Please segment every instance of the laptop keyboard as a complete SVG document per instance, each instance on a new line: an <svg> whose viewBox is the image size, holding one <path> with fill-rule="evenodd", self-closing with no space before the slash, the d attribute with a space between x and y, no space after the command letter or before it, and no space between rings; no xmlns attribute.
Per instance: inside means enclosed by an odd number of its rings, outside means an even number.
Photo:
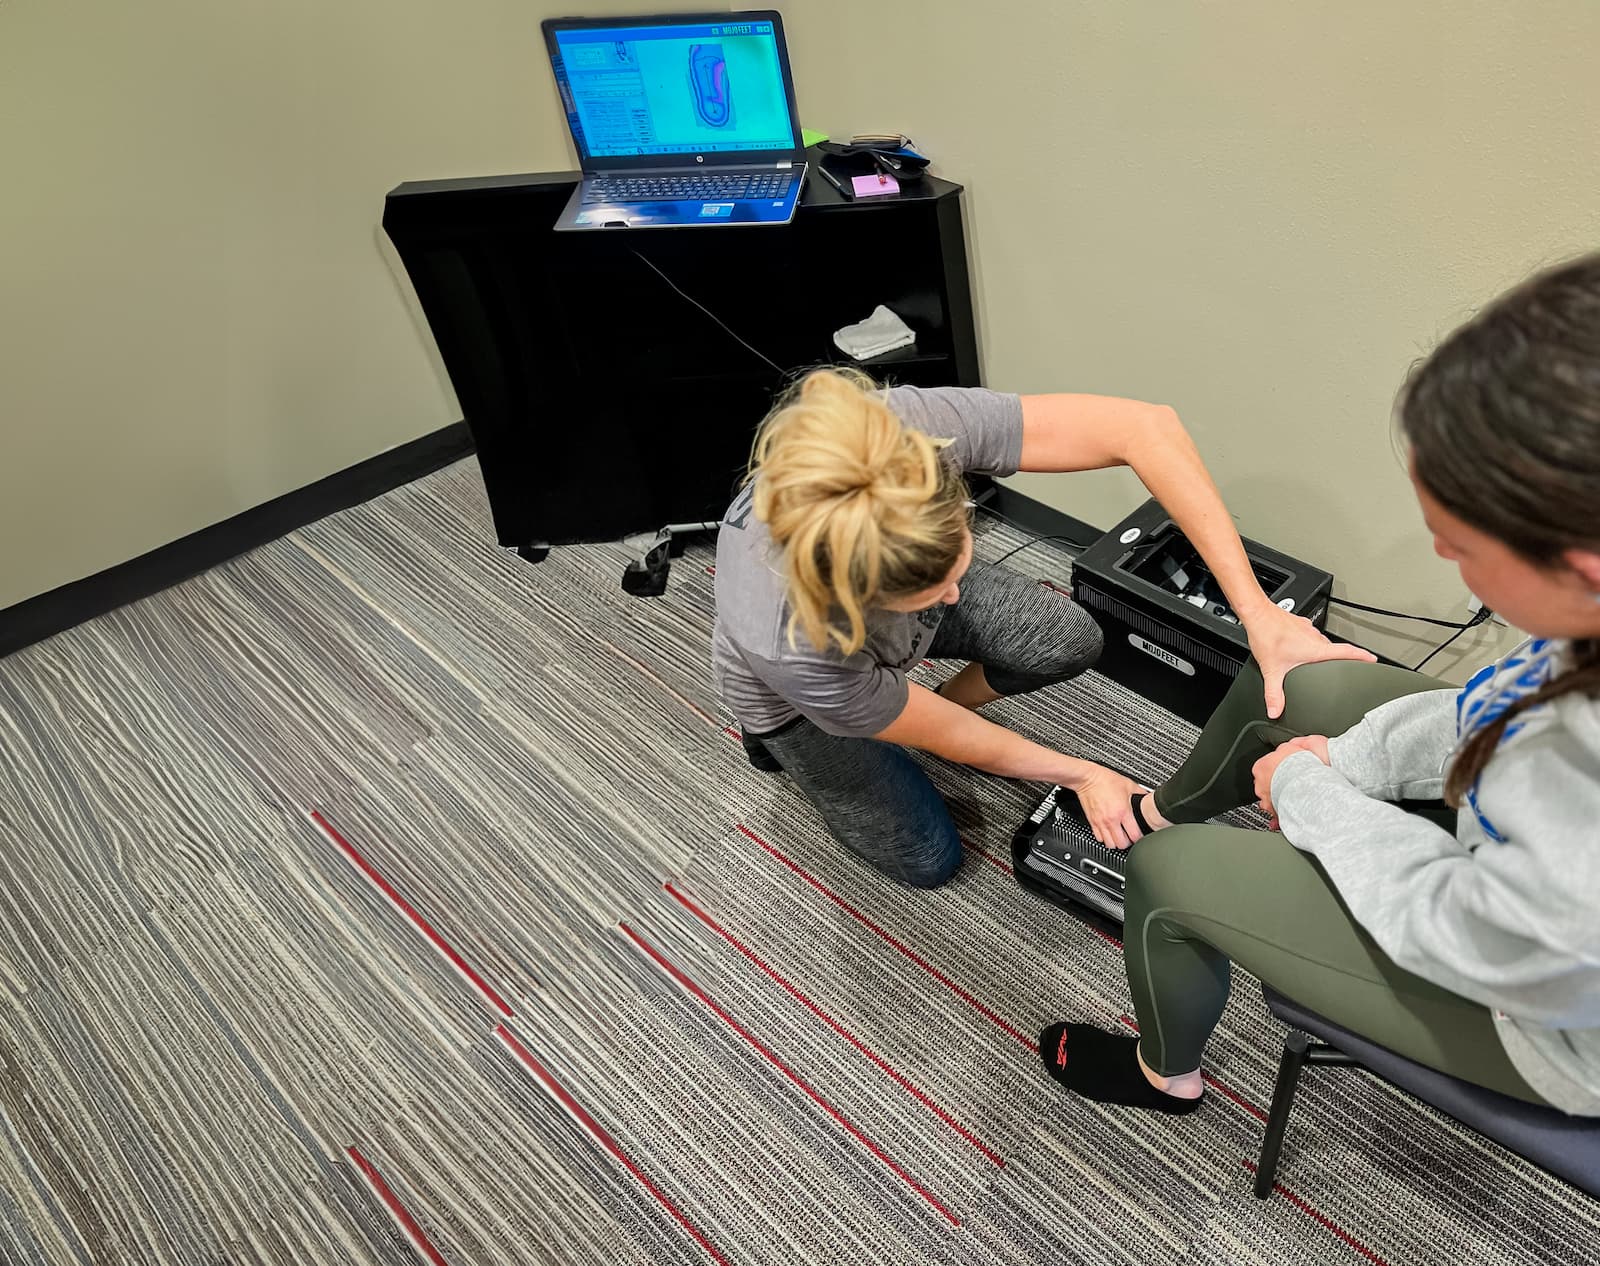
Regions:
<svg viewBox="0 0 1600 1266"><path fill-rule="evenodd" d="M583 202L588 203L609 203L659 201L716 201L750 199L779 199L788 193L793 177L792 171L767 173L697 173L667 176L611 177L593 179L586 184Z"/></svg>

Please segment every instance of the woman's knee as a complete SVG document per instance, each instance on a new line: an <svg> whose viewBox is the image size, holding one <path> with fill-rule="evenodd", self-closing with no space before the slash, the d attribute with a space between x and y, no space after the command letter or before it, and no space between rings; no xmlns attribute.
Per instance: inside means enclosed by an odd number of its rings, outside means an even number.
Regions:
<svg viewBox="0 0 1600 1266"><path fill-rule="evenodd" d="M891 856L892 866L883 867L891 876L910 886L923 889L937 888L948 882L959 872L963 858L961 842L953 820L946 812L943 822L932 824L932 829Z"/></svg>
<svg viewBox="0 0 1600 1266"><path fill-rule="evenodd" d="M808 777L796 780L822 816L836 842L890 878L919 888L934 888L946 882L961 868L962 844L950 809L927 775L904 750L890 744L871 743L853 752L855 759L846 766L823 771L811 766L803 771ZM819 777L818 772L832 772L832 778Z"/></svg>
<svg viewBox="0 0 1600 1266"><path fill-rule="evenodd" d="M1066 607L1064 618L1040 633L1020 661L1005 665L985 665L985 678L996 692L1007 696L1025 693L1068 680L1095 666L1104 651L1104 635L1099 625L1080 606L1062 602Z"/></svg>
<svg viewBox="0 0 1600 1266"><path fill-rule="evenodd" d="M1104 650L1104 633L1100 626L1083 607L1073 604L1071 608L1072 618L1060 643L1057 668L1067 676L1075 675L1092 667L1100 660Z"/></svg>
<svg viewBox="0 0 1600 1266"><path fill-rule="evenodd" d="M944 885L954 878L961 868L961 856L958 851L954 856L926 864L899 877L909 886L927 890L935 889Z"/></svg>

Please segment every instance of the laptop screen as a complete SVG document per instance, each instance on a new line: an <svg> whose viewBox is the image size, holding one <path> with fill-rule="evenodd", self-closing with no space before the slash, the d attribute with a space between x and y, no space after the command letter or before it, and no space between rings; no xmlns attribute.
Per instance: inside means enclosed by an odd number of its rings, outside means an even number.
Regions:
<svg viewBox="0 0 1600 1266"><path fill-rule="evenodd" d="M617 24L553 30L555 73L579 152L598 158L797 149L778 34L773 20L700 21L695 24Z"/></svg>

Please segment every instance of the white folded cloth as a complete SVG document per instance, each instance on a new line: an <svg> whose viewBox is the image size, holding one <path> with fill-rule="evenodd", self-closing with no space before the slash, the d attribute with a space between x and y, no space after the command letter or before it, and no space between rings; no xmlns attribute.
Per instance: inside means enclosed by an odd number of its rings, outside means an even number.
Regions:
<svg viewBox="0 0 1600 1266"><path fill-rule="evenodd" d="M835 344L843 351L856 360L865 360L915 343L915 334L897 315L883 305L879 305L866 320L836 330L833 336Z"/></svg>

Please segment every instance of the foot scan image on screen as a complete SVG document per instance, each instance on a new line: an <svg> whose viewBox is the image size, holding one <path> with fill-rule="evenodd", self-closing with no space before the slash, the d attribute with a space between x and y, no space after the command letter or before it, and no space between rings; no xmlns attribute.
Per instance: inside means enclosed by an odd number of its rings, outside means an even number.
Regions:
<svg viewBox="0 0 1600 1266"><path fill-rule="evenodd" d="M702 123L711 128L725 128L731 123L733 112L727 65L721 43L702 43L691 45L688 51L688 75L691 94L697 116Z"/></svg>
<svg viewBox="0 0 1600 1266"><path fill-rule="evenodd" d="M793 149L799 138L792 125L775 23L705 24L648 23L636 26L562 31L556 36L560 51L559 83L562 87L575 137L590 157L601 158L672 154L724 154L740 151Z"/></svg>

